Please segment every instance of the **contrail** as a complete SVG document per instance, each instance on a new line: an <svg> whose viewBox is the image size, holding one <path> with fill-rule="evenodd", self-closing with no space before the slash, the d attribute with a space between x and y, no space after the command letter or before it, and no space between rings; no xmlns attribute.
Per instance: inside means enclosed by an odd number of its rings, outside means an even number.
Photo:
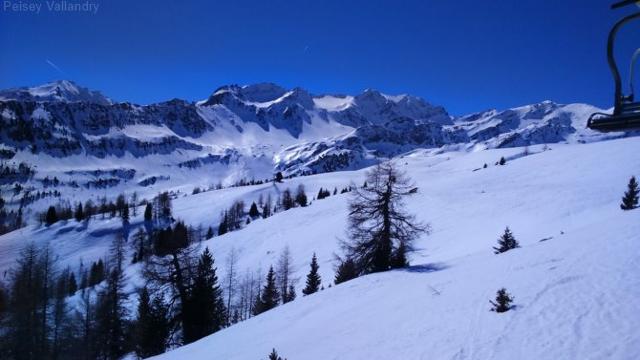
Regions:
<svg viewBox="0 0 640 360"><path fill-rule="evenodd" d="M51 61L47 59L45 60L48 65L49 65L62 75L65 76L66 76L66 73L59 68L56 64Z"/></svg>

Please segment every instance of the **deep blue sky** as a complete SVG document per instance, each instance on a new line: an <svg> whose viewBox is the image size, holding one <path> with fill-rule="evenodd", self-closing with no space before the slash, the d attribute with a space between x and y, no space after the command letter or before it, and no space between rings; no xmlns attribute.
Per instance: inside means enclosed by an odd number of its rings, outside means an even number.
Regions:
<svg viewBox="0 0 640 360"><path fill-rule="evenodd" d="M548 99L560 102L586 102L605 107L611 106L612 81L606 65L604 49L608 29L618 17L634 9L609 11L610 1L591 0L457 1L448 0L396 1L303 0L293 1L263 0L154 1L132 0L89 0L99 4L98 14L49 12L44 1L22 0L23 3L43 3L41 14L15 12L0 8L0 88L37 84L63 78L100 90L111 98L146 104L175 97L191 100L206 98L217 86L233 83L242 84L269 81L288 87L300 86L314 93L357 93L366 88L375 88L387 93L410 93L444 106L454 115L496 107L500 109ZM620 47L624 68L628 66L628 56L640 43L640 25L622 33Z"/></svg>

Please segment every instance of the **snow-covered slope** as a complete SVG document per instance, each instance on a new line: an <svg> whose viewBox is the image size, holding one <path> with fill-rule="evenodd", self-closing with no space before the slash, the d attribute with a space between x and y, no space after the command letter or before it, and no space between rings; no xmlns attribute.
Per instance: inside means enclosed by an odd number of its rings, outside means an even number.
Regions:
<svg viewBox="0 0 640 360"><path fill-rule="evenodd" d="M640 173L640 159L633 154L640 144L637 138L582 145L559 145L524 157L521 149L492 150L470 154L459 153L434 156L416 153L399 161L419 186L419 193L409 201L409 208L433 227L433 234L421 238L411 268L363 277L302 298L157 358L162 359L263 359L272 347L289 359L635 359L640 357L640 317L640 279L636 274L640 266L640 210L622 212L617 205L629 175ZM221 257L233 246L241 249L243 265L260 263L264 267L276 260L277 251L288 243L294 255L297 276L304 276L312 252L318 253L325 288L333 277L331 259L346 223L346 196L336 196L257 223L206 243ZM504 254L494 255L492 249L499 234L508 224L523 247ZM502 286L515 296L516 309L503 314L491 313L489 301ZM472 171L502 156L510 159L507 165ZM361 172L344 172L343 179L361 179ZM312 184L325 176L305 177L304 182Z"/></svg>
<svg viewBox="0 0 640 360"><path fill-rule="evenodd" d="M300 290L312 253L317 254L325 290L277 308L159 357L163 359L263 359L274 346L288 360L303 359L633 359L640 357L640 317L640 278L636 275L640 266L640 209L627 212L619 210L619 201L630 175L640 175L640 137L584 144L577 143L475 151L415 150L396 160L416 183L420 191L408 201L408 209L433 227L433 234L419 238L411 269L367 276L328 289L334 274L334 254L339 252L338 241L345 234L348 194L337 195L248 224L245 228L204 242L216 256L220 278L225 277L224 260L233 248L239 253L238 270L254 272L260 267L263 274L288 244L294 259L294 272ZM34 225L0 236L0 272L8 268L27 238L39 243L49 242L63 263L76 267L82 257L86 263L104 255L115 233L121 228L120 220L91 219L87 227L74 221L60 222L47 228ZM350 183L362 184L365 169L314 175L285 180L284 184L268 184L227 189L177 197L174 201L174 215L191 225L216 226L221 211L240 198L248 203L263 195L304 184L311 195L321 187L338 189ZM501 286L515 296L515 310L502 314L489 312L489 302ZM522 247L501 255L493 255L492 248L505 226L510 226ZM126 270L131 280L129 290L140 284L139 269L132 265ZM199 183L200 179L184 176L182 187L187 189ZM505 166L492 165L503 155L508 160ZM134 229L140 224L141 214L131 220Z"/></svg>
<svg viewBox="0 0 640 360"><path fill-rule="evenodd" d="M592 113L602 110L587 104L577 104L562 105L547 100L540 103L520 107L503 111L491 110L464 116L457 119L455 128L465 130L469 138L470 142L488 148L523 146L542 143L573 142L590 142L623 136L620 134L615 134L608 136L597 133L586 128L587 120Z"/></svg>

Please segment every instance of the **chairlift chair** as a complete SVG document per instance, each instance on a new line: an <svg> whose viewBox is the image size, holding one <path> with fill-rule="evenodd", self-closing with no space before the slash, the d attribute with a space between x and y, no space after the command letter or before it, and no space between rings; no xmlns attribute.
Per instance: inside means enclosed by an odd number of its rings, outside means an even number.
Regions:
<svg viewBox="0 0 640 360"><path fill-rule="evenodd" d="M640 12L636 12L625 17L616 23L611 30L608 37L607 50L607 56L608 64L613 76L615 84L615 93L613 114L609 114L598 112L591 115L588 120L587 127L594 130L603 132L640 130L640 101L635 101L633 80L635 63L640 54L640 48L635 51L631 59L629 77L630 93L626 96L622 90L622 80L614 56L614 44L617 33L622 26L634 20L640 19ZM625 0L611 5L612 10L637 3L640 5L640 0Z"/></svg>

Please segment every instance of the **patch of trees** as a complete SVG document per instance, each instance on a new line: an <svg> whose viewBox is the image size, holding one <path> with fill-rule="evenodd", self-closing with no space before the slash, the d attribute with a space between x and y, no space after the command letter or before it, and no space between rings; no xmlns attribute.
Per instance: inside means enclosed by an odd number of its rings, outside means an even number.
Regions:
<svg viewBox="0 0 640 360"><path fill-rule="evenodd" d="M0 158L3 159L10 159L14 157L16 153L15 151L9 149L3 148L1 149L0 150Z"/></svg>
<svg viewBox="0 0 640 360"><path fill-rule="evenodd" d="M321 200L330 196L331 196L331 192L327 189L324 189L321 187L316 197L317 200Z"/></svg>
<svg viewBox="0 0 640 360"><path fill-rule="evenodd" d="M235 201L230 208L221 213L218 228L218 235L222 235L228 232L238 230L242 228L243 224L247 224L252 220L260 217L267 218L280 211L286 211L296 207L305 207L310 204L303 185L299 184L294 194L289 188L282 191L274 203L270 193L265 197L261 194L256 202L252 202L248 213L245 213L245 205L243 201Z"/></svg>
<svg viewBox="0 0 640 360"><path fill-rule="evenodd" d="M185 228L174 230L174 244L163 249L164 256L152 256L146 260L144 273L149 285L151 293L168 290L165 294L166 300L161 302L167 307L168 323L173 325L168 332L169 336L164 343L185 344L195 341L220 329L228 324L227 313L217 276L213 257L207 248L202 254L197 255L194 247L183 246ZM182 227L179 222L175 227Z"/></svg>
<svg viewBox="0 0 640 360"><path fill-rule="evenodd" d="M31 178L36 172L34 168L25 162L21 162L17 165L13 164L8 164L3 161L0 165L0 184L8 184L17 181L23 182Z"/></svg>
<svg viewBox="0 0 640 360"><path fill-rule="evenodd" d="M96 215L101 214L103 219L108 215L111 218L118 216L121 217L124 223L128 224L132 211L134 216L137 216L137 206L138 198L135 191L129 200L125 194L118 195L115 201L108 202L106 197L103 197L98 200L100 204L95 204L90 198L83 203L77 202L73 207L69 204L62 202L54 206L50 206L46 211L38 215L40 222L49 225L61 220L68 220L72 218L79 222L87 220Z"/></svg>
<svg viewBox="0 0 640 360"><path fill-rule="evenodd" d="M131 349L128 332L131 325L125 305L128 296L123 290L125 280L122 270L123 247L121 238L114 241L109 259L109 268L103 263L105 286L97 290L82 288L80 307L75 309L68 304L67 297L76 294L79 288L74 273L67 269L60 270L56 255L47 247L39 248L31 243L25 247L11 272L7 294L7 306L0 318L3 331L0 335L0 353L7 359L99 358L106 359L117 359ZM88 283L88 279L80 282Z"/></svg>
<svg viewBox="0 0 640 360"><path fill-rule="evenodd" d="M61 184L60 180L56 177L54 176L52 179L47 176L41 180L43 187L56 187L60 185Z"/></svg>
<svg viewBox="0 0 640 360"><path fill-rule="evenodd" d="M244 222L245 210L244 212L245 205L242 200L238 200L233 203L229 209L224 211L221 215L221 219L218 228L218 235L222 235L228 232L237 230L241 228Z"/></svg>
<svg viewBox="0 0 640 360"><path fill-rule="evenodd" d="M92 188L97 189L103 189L117 186L121 181L121 179L117 178L97 178L99 179L87 181L83 186L88 189Z"/></svg>
<svg viewBox="0 0 640 360"><path fill-rule="evenodd" d="M24 207L42 199L45 199L50 197L55 198L59 198L62 194L57 190L41 191L39 190L34 192L29 190L25 191L20 199L20 207Z"/></svg>
<svg viewBox="0 0 640 360"><path fill-rule="evenodd" d="M23 213L22 211L23 207L21 204L17 211L7 209L5 206L6 202L2 196L0 196L0 235L13 231L20 228L24 226Z"/></svg>
<svg viewBox="0 0 640 360"><path fill-rule="evenodd" d="M322 163L322 168L323 172L333 172L342 169L347 168L350 164L350 154L345 152L345 153L327 155L323 155L319 158Z"/></svg>
<svg viewBox="0 0 640 360"><path fill-rule="evenodd" d="M70 205L62 202L55 206L51 206L44 212L38 215L39 221L49 226L59 221L63 220L67 220L73 218L73 210Z"/></svg>

